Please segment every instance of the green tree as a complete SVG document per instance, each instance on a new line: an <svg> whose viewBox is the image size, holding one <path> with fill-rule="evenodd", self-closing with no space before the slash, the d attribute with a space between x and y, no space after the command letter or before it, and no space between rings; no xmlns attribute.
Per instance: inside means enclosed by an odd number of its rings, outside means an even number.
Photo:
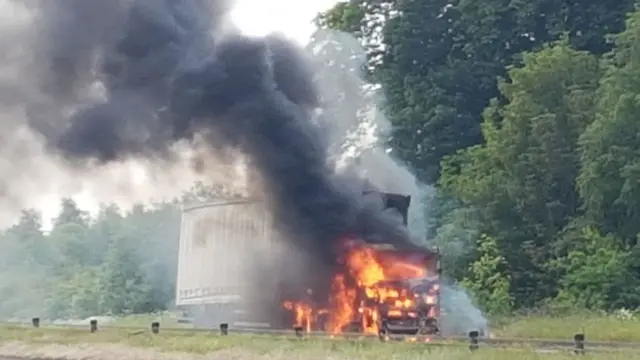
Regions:
<svg viewBox="0 0 640 360"><path fill-rule="evenodd" d="M114 204L102 204L100 210L88 231L89 241L90 245L86 255L90 260L91 266L99 266L104 261L105 255L108 251L109 247L123 232L125 219L120 208Z"/></svg>
<svg viewBox="0 0 640 360"><path fill-rule="evenodd" d="M442 207L444 210L444 214L439 216L439 223L434 235L431 239L441 252L441 257L443 272L446 276L455 279L463 279L469 274L469 265L477 256L477 244L480 236L479 229L481 229L478 213L475 208L462 206L457 202L449 201ZM453 208L446 208L447 204L453 206Z"/></svg>
<svg viewBox="0 0 640 360"><path fill-rule="evenodd" d="M84 267L93 263L92 254L92 246L91 241L88 237L89 233L89 229L81 225L71 221L70 223L58 224L48 236L48 241L52 242L56 248L56 252L58 257L58 268L67 273L72 273L80 270Z"/></svg>
<svg viewBox="0 0 640 360"><path fill-rule="evenodd" d="M482 142L481 124L483 111L491 99L501 97L496 78L504 75L508 66L520 63L520 52L538 50L545 44L566 35L570 45L600 55L610 48L603 34L623 30L625 14L633 9L633 0L584 3L566 0L560 1L542 0L528 1L494 0L480 2L471 0L377 1L352 0L340 4L320 16L319 25L349 32L359 37L369 50L369 62L374 80L382 84L387 94L387 112L396 127L391 143L398 155L415 169L423 180L432 183L438 179L441 159L462 149Z"/></svg>
<svg viewBox="0 0 640 360"><path fill-rule="evenodd" d="M56 279L55 285L49 288L48 295L45 302L46 306L46 316L53 319L79 319L101 314L99 304L100 299L99 284L100 275L95 268L80 269L76 272Z"/></svg>
<svg viewBox="0 0 640 360"><path fill-rule="evenodd" d="M362 22L366 14L366 5L358 0L340 1L332 8L325 12L318 15L315 20L316 25L321 29L333 29L343 31L361 38L363 35Z"/></svg>
<svg viewBox="0 0 640 360"><path fill-rule="evenodd" d="M579 135L592 120L596 92L600 75L599 62L596 57L588 53L571 49L565 40L537 52L523 54L523 66L509 69L509 82L501 81L500 90L506 101L503 105L496 100L485 110L483 128L486 145L469 148L443 162L442 188L460 198L465 205L478 209L483 231L497 239L499 247L509 263L513 289L518 305L531 306L536 301L554 294L556 278L544 269L553 256L555 236L573 219L581 204L574 183L578 173L579 161L576 149Z"/></svg>
<svg viewBox="0 0 640 360"><path fill-rule="evenodd" d="M510 292L510 277L506 272L507 268L506 259L501 255L496 240L483 234L478 241L478 251L479 255L478 259L471 264L468 277L464 279L461 283L463 287L470 291L483 310L492 315L504 315L508 314L512 311L514 304L514 300Z"/></svg>
<svg viewBox="0 0 640 360"><path fill-rule="evenodd" d="M146 209L140 206L134 207L132 211L128 213L124 220L124 227L121 234L127 238L135 241L133 250L138 259L140 269L149 288L145 300L147 306L157 310L164 310L173 302L175 295L175 281L177 277L179 236L180 232L180 216L179 209L171 204L156 204L152 208Z"/></svg>
<svg viewBox="0 0 640 360"><path fill-rule="evenodd" d="M129 212L124 212L115 205L102 205L96 217L92 218L71 199L62 199L60 215L55 219L53 229L47 234L43 233L41 216L37 211L25 210L17 224L0 234L0 318L15 317L29 318L35 315L52 318L83 318L93 315L136 312L140 313L166 309L172 304L175 293L175 287L180 220L179 201L134 206ZM206 200L215 195L212 189L196 185L187 198Z"/></svg>
<svg viewBox="0 0 640 360"><path fill-rule="evenodd" d="M54 221L54 227L71 223L74 223L84 227L88 226L89 220L89 214L85 211L81 210L73 199L69 198L63 198L61 201L61 208L60 212Z"/></svg>
<svg viewBox="0 0 640 360"><path fill-rule="evenodd" d="M604 232L617 234L628 245L635 245L636 236L640 231L640 144L638 140L640 125L637 120L640 113L640 50L637 45L640 40L640 13L634 13L629 17L627 30L614 37L616 48L607 61L607 72L598 93L598 106L596 118L580 138L581 162L582 167L578 181L578 187L585 204L586 216Z"/></svg>
<svg viewBox="0 0 640 360"><path fill-rule="evenodd" d="M147 307L149 287L146 281L145 275L141 268L140 260L137 253L128 239L122 238L118 238L110 247L99 275L98 285L99 297L99 307L102 313L106 313L114 315L149 312L156 309L151 309Z"/></svg>
<svg viewBox="0 0 640 360"><path fill-rule="evenodd" d="M215 200L221 197L233 197L238 195L229 192L221 186L217 185L214 186L206 184L200 181L196 181L193 185L189 190L184 192L181 197L179 201L183 203L199 202Z"/></svg>
<svg viewBox="0 0 640 360"><path fill-rule="evenodd" d="M8 229L5 235L8 243L13 244L16 252L11 254L12 259L8 261L24 268L39 268L52 262L51 256L51 244L47 242L42 230L42 216L37 210L24 210L17 224Z"/></svg>
<svg viewBox="0 0 640 360"><path fill-rule="evenodd" d="M32 316L41 312L44 306L43 302L50 286L48 281L49 269L56 261L53 255L53 248L47 238L42 231L42 221L41 214L34 210L24 210L17 223L2 233L0 243L0 316Z"/></svg>
<svg viewBox="0 0 640 360"><path fill-rule="evenodd" d="M636 290L640 283L640 278L630 270L634 260L631 251L620 246L620 241L612 236L603 236L594 228L584 228L581 233L582 241L564 257L557 260L556 266L563 269L564 274L560 282L561 288L558 297L557 302L573 307L579 306L590 310L610 310L622 308L629 308L634 309L640 306L640 297Z"/></svg>
<svg viewBox="0 0 640 360"><path fill-rule="evenodd" d="M391 141L393 151L419 173L421 179L432 183L437 178L440 158L445 154L460 148L480 141L478 128L471 129L475 137L470 143L465 140L469 126L465 125L466 118L456 122L448 121L458 105L464 106L462 97L457 101L446 94L446 88L465 77L450 78L453 73L442 68L446 63L456 35L453 25L457 16L457 11L449 6L449 0L431 0L407 2L377 2L351 1L346 4L340 4L320 16L319 25L353 33L366 46L372 80L383 85L387 100L387 112L395 126ZM470 97L466 102L474 100Z"/></svg>

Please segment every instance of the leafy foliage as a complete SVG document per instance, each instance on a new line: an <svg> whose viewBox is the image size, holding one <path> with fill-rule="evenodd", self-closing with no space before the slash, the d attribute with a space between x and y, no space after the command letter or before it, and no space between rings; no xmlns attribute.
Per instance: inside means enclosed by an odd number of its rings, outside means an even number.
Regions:
<svg viewBox="0 0 640 360"><path fill-rule="evenodd" d="M465 203L481 210L484 230L496 237L498 245L510 266L514 290L528 307L534 304L530 302L554 294L555 278L544 268L553 255L553 241L557 233L565 227L575 214L579 202L574 186L578 170L577 141L581 132L591 121L595 92L599 79L599 64L597 58L588 53L572 50L564 40L535 53L524 53L523 58L524 67L512 68L509 72L510 82L502 81L499 86L507 102L503 105L495 101L486 109L483 127L486 145L468 148L444 160L441 182L443 189L455 194ZM537 286L535 294L530 293Z"/></svg>
<svg viewBox="0 0 640 360"><path fill-rule="evenodd" d="M522 52L539 50L546 44L566 37L569 44L577 49L599 54L607 52L611 47L603 35L623 30L626 13L633 10L634 0L590 2L535 0L530 1L510 0L460 0L380 1L350 0L336 6L319 17L319 25L348 32L356 36L367 46L373 79L383 85L387 94L387 112L396 127L391 142L399 156L414 168L424 182L435 183L439 177L441 158L484 141L481 127L483 111L492 98L502 98L496 78L505 75L509 66L520 63Z"/></svg>
<svg viewBox="0 0 640 360"><path fill-rule="evenodd" d="M639 284L638 274L631 271L631 267L633 259L631 253L619 245L619 241L612 236L602 236L596 229L586 228L582 231L583 243L581 248L570 251L567 256L558 260L558 265L564 269L564 275L561 281L562 288L557 300L587 309L604 309L609 310L622 308L627 305L640 305L640 297L635 290Z"/></svg>
<svg viewBox="0 0 640 360"><path fill-rule="evenodd" d="M510 279L508 275L503 275L505 269L506 261L499 251L496 240L485 235L481 235L478 246L479 258L470 265L470 276L462 281L462 285L466 288L470 290L480 304L489 314L496 315L502 315L510 313L513 308L514 302L513 297L510 293Z"/></svg>
<svg viewBox="0 0 640 360"><path fill-rule="evenodd" d="M21 220L14 226L0 234L1 259L0 264L0 317L12 317L29 318L35 315L54 319L81 318L101 314L119 315L160 311L171 307L174 300L177 263L179 227L180 223L179 206L182 201L206 200L220 193L215 189L209 189L197 183L192 190L184 195L180 201L134 206L129 212L123 212L115 205L104 205L94 219L79 209L72 199L62 199L60 215L53 222L53 228L48 232L43 232L40 214L32 210L24 211Z"/></svg>

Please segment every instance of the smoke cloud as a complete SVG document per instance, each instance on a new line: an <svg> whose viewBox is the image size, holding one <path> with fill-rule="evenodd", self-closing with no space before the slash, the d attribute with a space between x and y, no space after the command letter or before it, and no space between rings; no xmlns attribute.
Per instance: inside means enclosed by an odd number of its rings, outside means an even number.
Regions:
<svg viewBox="0 0 640 360"><path fill-rule="evenodd" d="M225 182L232 192L244 192L244 183L229 183L227 174L234 171L237 154L207 153L206 143L200 139L174 142L163 156L154 154L150 151L141 156L122 158L115 162L100 162L90 156L62 156L64 148L78 146L73 140L55 147L54 141L61 142L72 120L79 111L105 101L109 95L106 89L109 77L97 67L105 62L103 48L117 41L123 30L113 30L126 22L131 4L127 1L26 1L0 0L0 49L0 124L2 128L0 135L0 175L0 194L3 200L0 205L0 226L4 227L15 221L23 208L42 207L46 216L58 197L89 194L97 202L115 202L124 207L153 199L162 200L178 196L197 180L218 183ZM124 120L124 114L147 114L148 105L133 99L148 96L146 92L136 90L128 95L122 92L115 96L130 107L119 112ZM139 124L152 119L139 116L126 125L136 127L121 137L121 141L127 141L128 137L145 136L137 130L145 128ZM194 173L192 164L206 164L206 171ZM97 137L95 147L100 147L109 134L105 133ZM88 149L74 149L80 152Z"/></svg>
<svg viewBox="0 0 640 360"><path fill-rule="evenodd" d="M312 65L305 52L278 34L256 39L241 35L225 19L231 4L225 1L189 0L48 1L33 1L28 9L37 25L22 43L22 50L32 54L28 66L30 79L19 82L28 86L18 100L23 103L29 129L42 138L45 152L55 154L68 166L78 171L136 159L166 165L180 163L176 143L199 148L199 157L206 159L212 154L242 154L260 177L262 188L286 232L305 242L305 247L328 255L329 242L350 233L371 242L390 241L400 246L413 246L410 234L377 207L366 206L361 197L362 185L353 177L338 174L330 163L332 133L327 126L327 115L316 111L320 103ZM202 173L211 172L201 158L193 169Z"/></svg>

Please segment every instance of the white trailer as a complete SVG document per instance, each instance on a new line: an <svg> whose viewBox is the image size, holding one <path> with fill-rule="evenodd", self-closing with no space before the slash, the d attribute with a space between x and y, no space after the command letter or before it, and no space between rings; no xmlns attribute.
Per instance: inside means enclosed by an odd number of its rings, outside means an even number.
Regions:
<svg viewBox="0 0 640 360"><path fill-rule="evenodd" d="M190 313L196 326L214 327L224 322L234 327L245 326L269 326L251 313L256 301L275 302L268 297L277 295L272 292L257 294L257 290L268 288L271 283L274 287L278 280L277 261L281 253L279 236L274 226L273 218L262 201L251 199L220 199L220 200L184 207L182 215L176 293L176 306Z"/></svg>

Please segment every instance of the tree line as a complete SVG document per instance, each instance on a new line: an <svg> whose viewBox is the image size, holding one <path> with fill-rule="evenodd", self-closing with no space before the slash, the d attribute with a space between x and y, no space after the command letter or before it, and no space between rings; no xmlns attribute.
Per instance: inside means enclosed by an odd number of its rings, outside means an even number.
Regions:
<svg viewBox="0 0 640 360"><path fill-rule="evenodd" d="M14 318L29 319L34 316L51 319L79 319L97 315L123 315L135 313L150 313L170 309L175 299L175 287L178 256L181 204L206 200L220 194L222 190L197 183L180 197L167 201L135 205L129 211L124 211L113 204L102 205L97 215L93 216L79 208L73 200L66 198L61 200L61 211L53 221L50 230L44 231L42 215L36 209L24 210L18 222L0 233L0 319Z"/></svg>
<svg viewBox="0 0 640 360"><path fill-rule="evenodd" d="M525 309L560 311L579 308L592 310L635 309L640 306L640 248L637 241L640 228L640 51L640 12L635 12L634 1L461 0L362 1L352 0L340 3L317 18L319 27L346 31L357 37L367 48L368 62L365 69L370 80L383 86L386 96L385 111L395 127L389 142L400 159L411 165L424 183L436 188L435 220L429 230L433 241L443 249L445 273L464 284L483 308L491 313L505 313Z"/></svg>

